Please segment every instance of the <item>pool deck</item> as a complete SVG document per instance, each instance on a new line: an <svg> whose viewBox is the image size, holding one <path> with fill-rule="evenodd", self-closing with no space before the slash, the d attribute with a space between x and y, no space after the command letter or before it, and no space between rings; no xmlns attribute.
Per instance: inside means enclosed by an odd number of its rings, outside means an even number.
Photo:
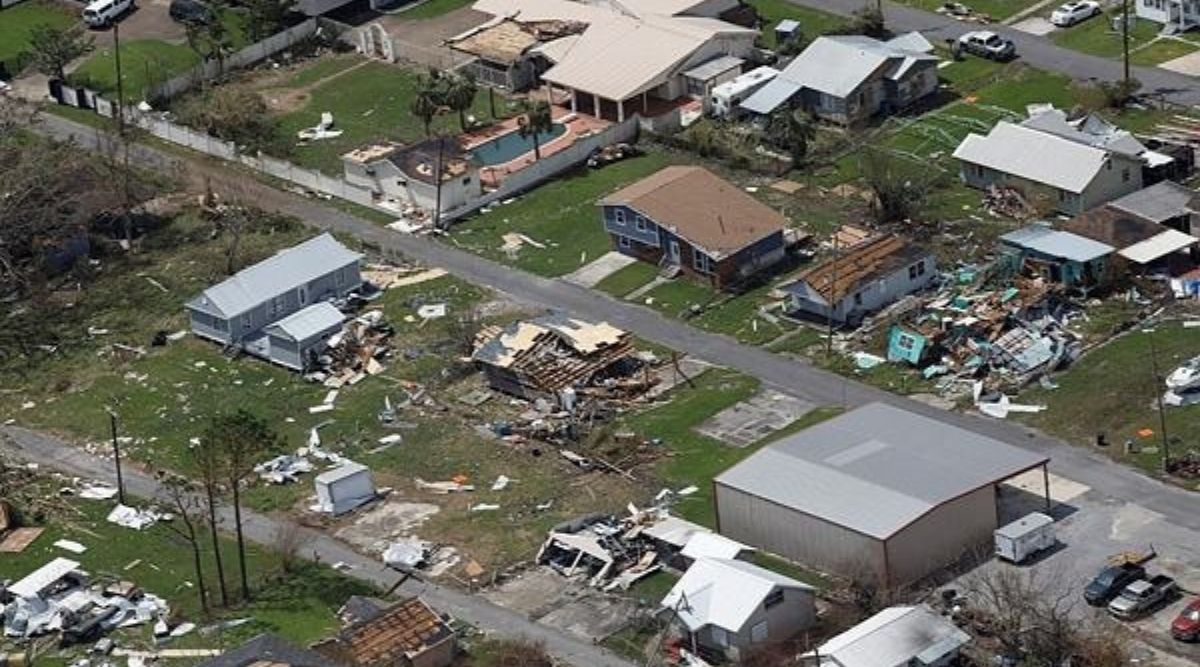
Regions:
<svg viewBox="0 0 1200 667"><path fill-rule="evenodd" d="M575 113L564 107L551 106L552 121L566 126L564 133L540 145L539 149L542 157L550 156L573 145L577 138L590 135L610 127L612 123L589 116ZM481 168L481 182L488 187L496 187L508 176L522 170L535 162L533 151L531 150L507 162L488 166ZM464 134L460 137L463 147L468 150L501 136L518 130L518 117L513 117L499 122L484 129Z"/></svg>

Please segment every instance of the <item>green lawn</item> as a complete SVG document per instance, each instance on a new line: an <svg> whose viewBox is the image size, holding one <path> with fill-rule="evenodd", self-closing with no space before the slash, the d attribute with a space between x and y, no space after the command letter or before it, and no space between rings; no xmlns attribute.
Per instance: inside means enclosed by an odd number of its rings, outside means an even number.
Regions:
<svg viewBox="0 0 1200 667"><path fill-rule="evenodd" d="M1051 34L1051 39L1060 46L1082 52L1109 58L1120 58L1123 52L1123 41L1121 32L1112 30L1112 18L1120 15L1118 9L1065 29L1060 29ZM1156 37L1160 29L1159 25L1148 20L1134 19L1130 33L1130 49L1133 50L1146 44Z"/></svg>
<svg viewBox="0 0 1200 667"><path fill-rule="evenodd" d="M747 4L753 6L764 20L762 28L762 43L769 48L774 48L776 42L774 28L782 19L791 19L799 21L804 40L810 41L817 36L846 25L848 20L840 16L790 3L786 0L747 0Z"/></svg>
<svg viewBox="0 0 1200 667"><path fill-rule="evenodd" d="M551 277L564 275L601 256L610 249L610 240L603 228L596 202L606 194L648 175L671 163L676 157L652 150L645 155L615 163L597 170L579 168L561 175L511 203L497 206L458 225L453 229L451 239L456 244L488 258L507 263L536 274ZM521 233L546 246L541 248L524 245L513 259L500 250L503 235L510 232Z"/></svg>
<svg viewBox="0 0 1200 667"><path fill-rule="evenodd" d="M1179 39L1161 38L1131 53L1130 60L1133 65L1153 66L1190 54L1200 49L1200 45L1190 41Z"/></svg>
<svg viewBox="0 0 1200 667"><path fill-rule="evenodd" d="M274 632L302 644L309 644L338 628L335 612L350 595L373 593L366 585L348 579L327 568L300 562L289 572L284 572L278 554L252 546L247 550L247 564L255 599L249 604L218 611L215 618L204 619L200 608L189 544L161 523L141 531L119 527L104 520L113 502L73 500L70 514L52 515L45 526L46 531L21 554L6 554L0 561L0 580L21 578L54 557L63 556L76 560L95 578L129 579L146 591L164 598L179 618L205 626L222 618L249 618L252 622L224 631L218 641L229 647L261 632ZM231 539L222 539L222 551L230 593L237 602L236 550ZM124 645L151 647L151 626L145 625L116 632L117 641ZM216 601L216 577L209 542L203 544L206 580ZM88 548L82 555L71 554L52 546L59 539L75 540ZM215 639L196 634L172 644L211 646Z"/></svg>
<svg viewBox="0 0 1200 667"><path fill-rule="evenodd" d="M200 60L196 53L186 45L177 45L155 40L133 40L121 42L121 60L123 93L127 101L140 101L149 88L184 72L198 64ZM115 51L110 47L98 48L89 59L70 75L71 79L103 93L116 93Z"/></svg>
<svg viewBox="0 0 1200 667"><path fill-rule="evenodd" d="M659 275L660 269L656 266L647 262L638 261L611 274L599 282L594 288L618 298L624 297L639 288L647 284Z"/></svg>
<svg viewBox="0 0 1200 667"><path fill-rule="evenodd" d="M300 166L315 168L332 175L342 174L341 154L371 142L386 140L412 141L424 137L422 122L410 113L409 106L416 91L416 74L411 70L379 62L372 62L320 85L311 91L311 96L303 108L279 117L282 133L287 137L295 137L297 131L317 125L322 113L327 111L333 114L338 129L344 131L340 137L314 142L305 146L297 145L289 159ZM460 130L457 115L444 115L434 121L433 131L456 133ZM480 92L471 113L480 119L489 117L487 95ZM300 79L297 88L322 77ZM334 72L322 69L318 74L326 76Z"/></svg>
<svg viewBox="0 0 1200 667"><path fill-rule="evenodd" d="M1200 329L1183 328L1179 323L1157 325L1154 333L1134 330L1088 353L1067 372L1053 377L1058 389L1048 390L1035 384L1020 395L1020 402L1049 406L1045 412L1024 416L1024 421L1076 444L1092 447L1097 434L1105 434L1110 446L1103 452L1152 472L1160 467L1160 430L1155 398L1166 388L1153 374L1152 337L1160 373L1164 378L1179 364L1200 353ZM1200 405L1166 408L1167 428L1177 454L1192 448L1200 435ZM1132 439L1143 448L1141 453L1125 456L1121 450L1126 439ZM1142 429L1151 429L1154 435L1142 439L1136 432Z"/></svg>
<svg viewBox="0 0 1200 667"><path fill-rule="evenodd" d="M64 7L40 0L32 0L0 11L0 62L7 62L11 64L14 59L28 48L31 29L39 25L46 24L61 28L67 28L79 22L79 16ZM14 77L17 71L9 71Z"/></svg>
<svg viewBox="0 0 1200 667"><path fill-rule="evenodd" d="M422 20L435 18L473 4L474 0L426 0L420 4L399 14L400 18L412 20Z"/></svg>
<svg viewBox="0 0 1200 667"><path fill-rule="evenodd" d="M989 15L994 21L999 22L1024 10L1034 5L1039 0L976 0L965 4L976 12ZM898 0L901 4L905 4L923 9L927 11L934 11L944 4L945 0Z"/></svg>

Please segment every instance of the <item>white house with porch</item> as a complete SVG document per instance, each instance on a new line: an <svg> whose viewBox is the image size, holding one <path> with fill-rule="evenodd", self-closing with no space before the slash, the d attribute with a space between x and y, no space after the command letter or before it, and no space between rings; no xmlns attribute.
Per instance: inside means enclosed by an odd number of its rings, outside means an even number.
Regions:
<svg viewBox="0 0 1200 667"><path fill-rule="evenodd" d="M1182 32L1200 25L1200 0L1135 0L1135 12L1137 17L1163 24L1165 32Z"/></svg>
<svg viewBox="0 0 1200 667"><path fill-rule="evenodd" d="M473 7L478 11L519 22L569 21L587 24L583 32L545 43L537 52L552 63L541 75L541 82L569 93L571 110L620 123L635 114L650 118L670 111L680 100L703 99L712 87L741 73L744 61L753 51L757 31L716 18L723 6L718 3L658 1L639 5L641 11L622 10L620 4L596 5L566 0L478 0Z"/></svg>

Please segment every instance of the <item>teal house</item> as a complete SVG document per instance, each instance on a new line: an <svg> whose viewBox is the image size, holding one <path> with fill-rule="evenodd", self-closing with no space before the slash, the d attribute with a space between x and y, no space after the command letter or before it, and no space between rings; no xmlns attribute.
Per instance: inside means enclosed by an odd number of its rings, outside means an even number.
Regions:
<svg viewBox="0 0 1200 667"><path fill-rule="evenodd" d="M1013 262L1018 271L1024 269L1040 275L1050 281L1070 287L1087 288L1093 287L1105 281L1108 259L1116 251L1112 246L1069 232L1055 229L1047 223L1036 223L1001 236L999 240L1007 260Z"/></svg>

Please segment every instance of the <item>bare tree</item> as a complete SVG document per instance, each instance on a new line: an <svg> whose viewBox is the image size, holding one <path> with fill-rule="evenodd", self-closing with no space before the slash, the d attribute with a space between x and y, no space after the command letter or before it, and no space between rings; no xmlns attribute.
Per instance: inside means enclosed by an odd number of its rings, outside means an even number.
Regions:
<svg viewBox="0 0 1200 667"><path fill-rule="evenodd" d="M29 43L34 66L41 73L61 80L66 78L65 69L70 63L94 50L94 40L79 28L61 28L46 24L33 26L29 31Z"/></svg>
<svg viewBox="0 0 1200 667"><path fill-rule="evenodd" d="M233 413L214 416L201 441L207 442L220 453L223 481L232 494L242 600L250 599L241 507L241 486L252 473L255 465L264 458L269 457L283 449L283 441L264 420L245 410L239 410Z"/></svg>
<svg viewBox="0 0 1200 667"><path fill-rule="evenodd" d="M207 615L209 611L209 603L206 582L202 564L200 531L199 524L202 520L204 510L199 496L195 493L191 483L185 477L161 470L157 476L180 522L164 522L163 525L186 541L192 551L194 574L202 611Z"/></svg>
<svg viewBox="0 0 1200 667"><path fill-rule="evenodd" d="M207 519L209 526L222 606L229 606L228 590L226 584L219 535L217 508L217 499L220 493L220 484L223 478L222 453L218 443L202 437L198 442L190 447L188 451L191 466L197 474L205 500Z"/></svg>

